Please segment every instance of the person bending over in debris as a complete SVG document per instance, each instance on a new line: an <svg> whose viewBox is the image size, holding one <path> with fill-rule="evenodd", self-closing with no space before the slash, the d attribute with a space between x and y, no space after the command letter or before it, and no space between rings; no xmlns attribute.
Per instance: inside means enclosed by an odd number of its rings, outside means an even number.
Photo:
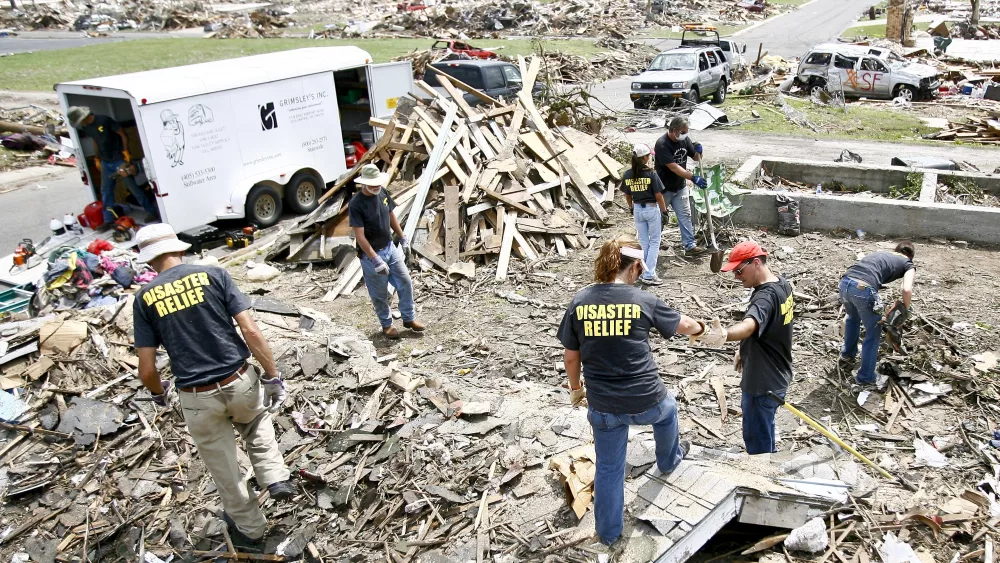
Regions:
<svg viewBox="0 0 1000 563"><path fill-rule="evenodd" d="M652 156L649 147L643 143L634 145L631 168L625 172L621 188L624 193L629 208L633 209L634 220L646 267L639 281L648 285L660 285L661 281L656 273L656 268L661 238L662 225L668 213L663 195L664 187L659 177L652 169Z"/></svg>
<svg viewBox="0 0 1000 563"><path fill-rule="evenodd" d="M704 334L692 339L712 347L721 347L726 341L741 341L734 359L734 368L743 375L741 380L744 442L748 454L772 453L776 451L775 434L775 414L780 404L768 395L769 392L784 398L792 378L793 288L788 280L775 276L766 265L767 253L755 242L747 241L739 244L731 251L728 261L721 269L725 272L732 271L745 288L754 288L748 308L742 321L726 329L717 321Z"/></svg>
<svg viewBox="0 0 1000 563"><path fill-rule="evenodd" d="M690 180L701 189L707 187L707 182L703 177L693 174L686 169L688 155L698 162L702 161L703 149L701 143L695 143L688 137L689 127L689 119L682 117L674 117L669 124L668 131L654 143L655 169L666 190L665 196L674 210L677 219L686 256L694 256L704 252L704 248L697 246L693 228L689 201L690 193L685 180Z"/></svg>
<svg viewBox="0 0 1000 563"><path fill-rule="evenodd" d="M646 269L640 245L633 239L620 238L608 241L602 247L595 263L595 283L576 294L565 313L557 335L565 349L565 367L569 378L571 402L575 405L589 401L588 419L593 429L596 455L595 496L596 529L601 541L609 545L619 539L623 526L624 485L628 426L633 425L652 425L655 440L656 466L661 473L671 473L689 451L689 443L679 444L676 402L663 384L648 341L650 330L655 328L665 339L675 334L693 335L705 332L705 325L672 309L654 295L632 286ZM581 361L587 388L581 382Z"/></svg>
<svg viewBox="0 0 1000 563"><path fill-rule="evenodd" d="M136 235L139 262L148 263L159 275L136 295L134 306L134 339L139 359L139 377L157 404L168 407L175 386L187 427L219 491L224 508L223 516L234 542L245 548L260 550L267 523L253 491L247 491L240 472L234 426L244 440L257 482L266 487L273 499L284 500L296 495L277 443L270 416L285 399L284 385L266 340L248 310L251 304L222 267L185 265L181 259L190 245L179 240L168 224L156 224L142 228ZM162 343L170 359L175 384L160 378L156 366L156 350ZM263 379L247 359L251 353L264 369ZM234 318L244 339L235 331Z"/></svg>
<svg viewBox="0 0 1000 563"><path fill-rule="evenodd" d="M92 114L87 106L73 106L68 109L67 118L71 126L83 132L93 140L99 170L101 174L101 198L103 206L105 223L112 224L116 218L111 208L115 203L115 187L117 177L121 177L127 188L147 213L154 217L159 217L157 206L144 189L139 188L131 174L118 174L120 168L125 164L131 162L131 156L128 150L128 139L124 130L118 122L107 116Z"/></svg>
<svg viewBox="0 0 1000 563"><path fill-rule="evenodd" d="M388 175L381 172L375 164L369 164L362 167L359 177L354 181L362 187L349 203L349 223L355 234L357 251L361 262L364 281L382 328L382 333L389 338L396 339L400 337L399 331L394 327L389 302L388 285L392 284L399 296L399 307L404 327L420 333L426 326L416 319L411 280L406 266L404 253L409 253L409 242L392 210L397 206L384 187L388 180ZM399 237L399 245L392 243L393 232Z"/></svg>
<svg viewBox="0 0 1000 563"><path fill-rule="evenodd" d="M850 369L856 358L861 325L864 325L866 335L862 345L860 366L855 379L856 383L863 385L876 383L875 371L881 334L880 324L882 304L877 292L886 284L902 278L902 307L897 303L892 307L904 313L909 309L916 270L913 262L915 247L911 241L900 241L892 252L879 251L868 255L848 268L841 280L839 287L840 300L844 304L847 314L844 332L844 341L839 360L841 366Z"/></svg>

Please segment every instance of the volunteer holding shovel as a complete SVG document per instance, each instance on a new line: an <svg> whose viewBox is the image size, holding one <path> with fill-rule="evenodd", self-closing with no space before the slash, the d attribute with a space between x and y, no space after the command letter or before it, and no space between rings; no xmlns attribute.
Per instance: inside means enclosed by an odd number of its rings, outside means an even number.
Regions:
<svg viewBox="0 0 1000 563"><path fill-rule="evenodd" d="M596 530L602 542L609 545L619 539L623 526L624 484L629 425L652 425L655 440L656 464L659 472L668 473L675 469L690 447L679 443L676 403L663 384L648 341L650 330L655 328L665 339L675 334L696 335L705 332L705 325L672 309L650 292L632 286L646 269L641 246L633 239L618 238L608 241L602 247L595 263L595 283L576 294L565 313L557 335L565 348L564 359L570 386L570 400L575 405L589 401L588 419L593 429L596 455L595 498ZM585 391L581 377L581 364L587 387Z"/></svg>

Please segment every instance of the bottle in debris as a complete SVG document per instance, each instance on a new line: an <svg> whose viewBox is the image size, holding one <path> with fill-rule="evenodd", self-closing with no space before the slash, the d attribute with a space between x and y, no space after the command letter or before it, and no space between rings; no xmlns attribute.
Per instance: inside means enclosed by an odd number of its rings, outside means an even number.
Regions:
<svg viewBox="0 0 1000 563"><path fill-rule="evenodd" d="M57 236L65 234L66 231L63 222L53 217L50 221L50 229L52 230L53 234Z"/></svg>
<svg viewBox="0 0 1000 563"><path fill-rule="evenodd" d="M822 194L822 183L818 183L816 187L816 194Z"/></svg>
<svg viewBox="0 0 1000 563"><path fill-rule="evenodd" d="M67 233L82 234L82 228L77 221L75 217L71 214L65 214L63 218L63 222L64 228Z"/></svg>
<svg viewBox="0 0 1000 563"><path fill-rule="evenodd" d="M855 232L859 240L865 240L865 236L866 234L863 230L859 229Z"/></svg>

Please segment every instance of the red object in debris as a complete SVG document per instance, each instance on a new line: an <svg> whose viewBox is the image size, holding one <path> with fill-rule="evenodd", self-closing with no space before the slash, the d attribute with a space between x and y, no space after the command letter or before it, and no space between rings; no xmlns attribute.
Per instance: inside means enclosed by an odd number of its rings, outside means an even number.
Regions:
<svg viewBox="0 0 1000 563"><path fill-rule="evenodd" d="M474 47L461 41L449 40L437 40L431 47L431 49L447 49L453 52L463 54L475 59L495 59L500 58L498 54L492 51Z"/></svg>
<svg viewBox="0 0 1000 563"><path fill-rule="evenodd" d="M767 4L765 0L744 0L739 3L739 6L751 12L759 13L764 11Z"/></svg>
<svg viewBox="0 0 1000 563"><path fill-rule="evenodd" d="M427 8L423 1L417 2L402 2L397 4L397 11L408 12L423 10Z"/></svg>
<svg viewBox="0 0 1000 563"><path fill-rule="evenodd" d="M108 241L103 239L96 239L90 243L87 248L87 252L96 255L100 255L103 251L114 250L114 245Z"/></svg>
<svg viewBox="0 0 1000 563"><path fill-rule="evenodd" d="M95 230L104 224L103 205L101 202L92 202L86 206L84 211L85 221L84 226L88 227Z"/></svg>
<svg viewBox="0 0 1000 563"><path fill-rule="evenodd" d="M355 154L357 159L361 159L364 156L368 149L359 141L355 141L349 144L355 148Z"/></svg>

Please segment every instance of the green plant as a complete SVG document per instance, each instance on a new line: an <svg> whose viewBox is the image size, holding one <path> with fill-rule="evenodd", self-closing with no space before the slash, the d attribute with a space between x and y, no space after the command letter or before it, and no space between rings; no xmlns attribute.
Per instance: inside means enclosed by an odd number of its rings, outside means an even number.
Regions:
<svg viewBox="0 0 1000 563"><path fill-rule="evenodd" d="M624 165L631 165L631 157L633 153L633 145L625 140L620 142L614 142L610 143L605 147L605 151L613 158Z"/></svg>
<svg viewBox="0 0 1000 563"><path fill-rule="evenodd" d="M923 181L923 174L919 173L909 173L906 178L906 185L902 187L896 186L890 186L889 191L890 198L914 201L919 199Z"/></svg>

